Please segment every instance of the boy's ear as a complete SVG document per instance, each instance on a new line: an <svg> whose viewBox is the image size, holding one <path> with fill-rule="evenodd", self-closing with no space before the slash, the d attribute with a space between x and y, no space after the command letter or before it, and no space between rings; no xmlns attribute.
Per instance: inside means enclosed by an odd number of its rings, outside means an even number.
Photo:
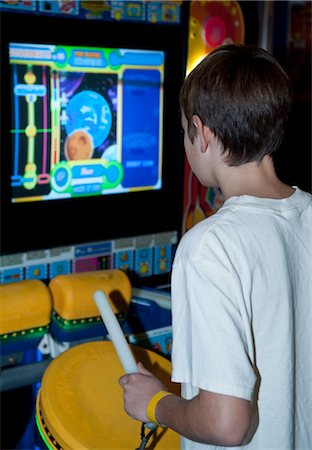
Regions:
<svg viewBox="0 0 312 450"><path fill-rule="evenodd" d="M213 133L211 132L210 128L204 125L201 119L198 115L193 115L192 118L192 122L195 127L197 131L200 142L200 144L201 152L204 153L207 149L212 137L213 137Z"/></svg>
<svg viewBox="0 0 312 450"><path fill-rule="evenodd" d="M198 133L203 126L203 124L201 118L197 115L193 115L192 118L192 122L194 126L197 130Z"/></svg>

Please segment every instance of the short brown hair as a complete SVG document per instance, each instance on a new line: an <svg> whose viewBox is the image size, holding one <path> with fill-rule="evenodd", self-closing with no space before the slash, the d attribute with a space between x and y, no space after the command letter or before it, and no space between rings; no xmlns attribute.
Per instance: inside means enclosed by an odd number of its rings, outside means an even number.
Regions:
<svg viewBox="0 0 312 450"><path fill-rule="evenodd" d="M197 132L191 119L194 114L199 116L205 125L209 127L222 144L223 151L228 153L226 161L229 165L236 166L248 162L260 160L266 155L275 151L281 144L285 131L292 100L291 89L288 76L276 60L264 49L253 46L230 44L216 49L208 55L204 59L189 75L184 82L180 94L180 106L188 122L188 133L192 142Z"/></svg>

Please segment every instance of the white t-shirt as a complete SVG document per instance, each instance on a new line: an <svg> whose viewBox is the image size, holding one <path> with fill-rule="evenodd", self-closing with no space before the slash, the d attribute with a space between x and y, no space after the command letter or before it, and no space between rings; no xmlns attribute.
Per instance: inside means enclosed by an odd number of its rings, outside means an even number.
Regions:
<svg viewBox="0 0 312 450"><path fill-rule="evenodd" d="M312 196L296 188L295 193L287 199L280 200L241 196L229 198L217 213L197 224L184 235L179 244L174 261L172 276L172 306L173 320L172 381L182 383L182 397L190 399L197 395L200 389L235 396L254 401L253 437L242 449L247 450L312 450ZM222 448L197 443L182 437L182 449L203 450Z"/></svg>

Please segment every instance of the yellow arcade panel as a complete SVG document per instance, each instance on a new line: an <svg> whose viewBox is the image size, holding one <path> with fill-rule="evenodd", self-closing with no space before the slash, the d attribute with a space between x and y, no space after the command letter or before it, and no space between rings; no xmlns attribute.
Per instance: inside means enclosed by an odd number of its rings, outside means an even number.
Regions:
<svg viewBox="0 0 312 450"><path fill-rule="evenodd" d="M49 286L53 296L53 308L56 313L65 319L80 319L98 316L98 312L95 304L93 300L93 292L96 290L103 290L109 298L113 310L116 314L127 310L130 302L132 293L130 281L127 275L121 270L115 269L109 270L101 270L82 273L78 273L56 276L50 281Z"/></svg>
<svg viewBox="0 0 312 450"><path fill-rule="evenodd" d="M40 335L45 333L50 322L50 317L52 306L52 300L50 292L46 285L40 280L24 280L18 283L9 283L0 285L0 335L3 339L4 344L9 337L20 338L24 338L31 337L37 334L41 331Z"/></svg>

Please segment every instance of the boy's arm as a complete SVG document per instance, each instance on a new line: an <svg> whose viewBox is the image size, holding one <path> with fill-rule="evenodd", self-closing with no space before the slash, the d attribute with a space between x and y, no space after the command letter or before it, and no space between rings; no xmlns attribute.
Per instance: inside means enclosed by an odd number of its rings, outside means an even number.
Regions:
<svg viewBox="0 0 312 450"><path fill-rule="evenodd" d="M174 430L178 433L192 440L203 443L224 446L234 446L241 445L250 425L251 417L251 408L248 400L201 390L199 395L190 400L186 400L174 394L162 398L156 406L155 415L158 422ZM119 381L124 390L124 402L126 412L132 417L144 422L149 422L146 412L149 401L159 390L168 390L163 384L139 363L139 373L124 375Z"/></svg>
<svg viewBox="0 0 312 450"><path fill-rule="evenodd" d="M251 415L251 409L249 401L235 397L209 392L201 389L200 394L189 401L175 395L167 396L160 400L157 405L155 414L158 421L163 424L171 428L180 434L192 440L208 444L223 446L237 446L241 445L250 425Z"/></svg>

